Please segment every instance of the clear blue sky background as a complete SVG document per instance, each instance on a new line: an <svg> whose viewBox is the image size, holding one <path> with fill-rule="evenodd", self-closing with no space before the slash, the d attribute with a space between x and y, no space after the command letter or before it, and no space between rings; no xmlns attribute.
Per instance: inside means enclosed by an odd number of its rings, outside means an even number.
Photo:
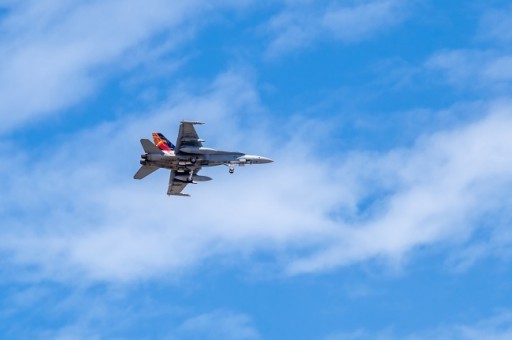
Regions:
<svg viewBox="0 0 512 340"><path fill-rule="evenodd" d="M512 7L509 1L364 0L328 1L293 1L35 0L18 1L0 0L0 277L0 338L349 339L512 338L512 197ZM141 181L133 180L141 151L139 140L158 130L174 141L181 118L207 122L196 129L209 147L264 155L276 160L270 165L239 168L231 176L225 167L202 170L215 181L185 188L192 198L166 197L168 172L161 170Z"/></svg>

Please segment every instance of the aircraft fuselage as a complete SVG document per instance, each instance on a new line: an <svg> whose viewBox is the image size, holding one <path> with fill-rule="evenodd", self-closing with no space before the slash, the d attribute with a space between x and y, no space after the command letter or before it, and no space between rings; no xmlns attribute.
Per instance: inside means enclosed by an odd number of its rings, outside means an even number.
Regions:
<svg viewBox="0 0 512 340"><path fill-rule="evenodd" d="M151 166L173 170L180 172L192 170L197 167L208 167L222 165L237 165L242 166L252 164L261 164L273 162L273 161L265 157L240 153L221 152L221 153L188 154L183 153L176 155L158 154L146 153L141 155L141 165ZM214 152L218 151L212 150Z"/></svg>

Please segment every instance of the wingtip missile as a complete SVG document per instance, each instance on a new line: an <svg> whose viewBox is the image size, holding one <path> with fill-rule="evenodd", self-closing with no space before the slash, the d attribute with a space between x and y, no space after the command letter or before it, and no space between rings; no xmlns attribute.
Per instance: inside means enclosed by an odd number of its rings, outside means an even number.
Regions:
<svg viewBox="0 0 512 340"><path fill-rule="evenodd" d="M199 125L203 125L206 123L198 121L193 121L183 120L182 119L181 124L188 124Z"/></svg>

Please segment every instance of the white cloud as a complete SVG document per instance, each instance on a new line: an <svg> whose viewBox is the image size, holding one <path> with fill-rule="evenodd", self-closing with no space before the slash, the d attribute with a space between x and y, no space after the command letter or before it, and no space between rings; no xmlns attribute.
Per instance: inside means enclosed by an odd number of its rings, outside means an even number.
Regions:
<svg viewBox="0 0 512 340"><path fill-rule="evenodd" d="M260 339L258 332L254 327L250 318L246 315L225 311L219 310L190 318L184 321L182 325L178 329L178 334L183 336L188 339Z"/></svg>
<svg viewBox="0 0 512 340"><path fill-rule="evenodd" d="M482 50L448 50L433 55L425 64L427 68L440 71L445 75L446 79L450 84L463 89L474 89L487 93L505 93L511 88L512 76L512 56L501 51L499 52L491 50L486 51Z"/></svg>
<svg viewBox="0 0 512 340"><path fill-rule="evenodd" d="M479 36L486 39L490 41L501 43L508 45L512 40L512 23L510 19L512 15L512 5L507 8L502 8L490 10L486 11L483 16L480 22L479 32Z"/></svg>
<svg viewBox="0 0 512 340"><path fill-rule="evenodd" d="M445 338L478 339L503 340L512 338L512 313L509 311L504 311L486 319L481 320L473 324L459 325L447 330L440 330L438 333Z"/></svg>
<svg viewBox="0 0 512 340"><path fill-rule="evenodd" d="M349 332L341 332L330 335L325 338L329 340L346 339L377 339L381 340L394 339L407 339L411 340L428 339L449 339L472 340L484 339L495 340L504 340L512 338L512 313L509 311L502 311L489 318L480 320L473 323L445 325L435 329L422 331L411 333L400 333L392 328L375 332L364 330L360 330Z"/></svg>
<svg viewBox="0 0 512 340"><path fill-rule="evenodd" d="M464 90L470 89L478 91L479 94L508 95L512 86L512 54L509 44L512 39L512 25L509 18L512 13L512 7L508 7L497 10L486 10L482 15L475 41L494 43L483 46L463 49L455 49L440 51L432 55L425 63L427 69L441 72L447 82L452 85Z"/></svg>
<svg viewBox="0 0 512 340"><path fill-rule="evenodd" d="M355 1L348 4L335 1L319 7L317 2L304 1L299 3L292 2L280 13L269 20L265 29L272 38L266 54L272 57L310 46L317 41L332 38L345 42L356 42L369 38L385 29L401 23L406 17L406 3L399 0L371 0L369 1Z"/></svg>
<svg viewBox="0 0 512 340"><path fill-rule="evenodd" d="M211 183L203 184L205 190L189 189L195 198L188 200L165 197L168 175L163 170L142 182L134 181L132 177L138 166L138 156L141 152L138 140L158 127L177 129L177 122L183 118L193 118L207 121L210 131L221 131L216 144L214 136L205 136L213 146L220 146L222 140L230 141L223 144L226 149L236 149L231 143L242 140L243 135L251 146L260 145L253 132L235 129L243 118L238 112L254 112L250 107L257 105L251 87L235 76L227 75L217 80L210 92L201 97L178 95L173 110L163 110L152 115L135 119L124 118L114 124L102 126L78 136L70 136L73 140L72 145L66 143L45 155L47 160L27 166L19 173L6 172L5 190L12 194L1 198L5 214L22 210L22 215L4 221L6 237L2 241L2 248L10 250L12 260L21 264L41 260L46 263L43 269L47 275L60 275L63 266L68 268L70 274L84 270L93 277L106 279L113 278L121 280L162 273L195 264L199 259L222 250L225 240L216 238L217 233L229 235L241 220L240 212L236 212L236 195L245 193L235 189L243 187L241 178L234 177L229 191L222 187L222 177ZM258 233L257 212L247 207L250 231ZM220 214L221 210L234 205L234 214ZM185 209L199 210L201 214L181 214ZM241 238L247 231L242 230L242 235L232 235L233 239ZM255 190L254 186L246 186L246 190ZM62 200L64 192L68 200ZM29 183L26 178L35 179ZM266 186L259 185L261 191ZM17 252L26 246L25 251ZM250 152L258 153L256 148ZM182 116L186 112L191 116Z"/></svg>
<svg viewBox="0 0 512 340"><path fill-rule="evenodd" d="M278 126L266 115L250 82L233 72L220 76L207 91L200 94L177 93L168 104L170 108L113 122L65 139L60 146L39 155L40 160L22 156L16 173L2 168L4 194L0 199L3 224L0 250L9 255L3 258L3 270L15 270L18 275L50 277L56 280L107 281L130 281L163 275L172 277L200 265L204 260L226 256L245 261L258 252L267 252L276 256L276 265L284 266L291 273L315 272L376 258L398 261L418 246L450 241L464 242L478 226L482 214L504 211L512 178L512 164L510 158L512 120L510 111L498 105L483 119L470 125L422 137L412 149L400 149L381 154L355 153L326 156L319 153L329 133L324 124L298 119L293 123ZM140 182L131 179L138 166L139 139L159 127L172 139L181 118L199 119L209 123L198 130L209 146L266 155L276 160L274 164L237 169L235 175L228 175L225 168L203 169L203 173L214 176L214 181L186 188L193 198L187 199L165 196L168 173L161 170ZM247 121L258 122L247 129Z"/></svg>
<svg viewBox="0 0 512 340"><path fill-rule="evenodd" d="M75 103L93 93L104 80L115 72L120 72L119 64L126 59L133 63L133 57L138 55L142 44L156 34L167 30L173 32L167 48L173 48L178 41L175 36L182 36L186 26L195 27L200 23L192 19L216 6L230 6L239 7L248 2L217 1L207 6L199 1L180 1L148 0L143 3L134 0L81 1L40 0L10 4L9 10L0 27L0 59L2 66L0 73L0 101L2 105L0 116L0 132L13 128L51 114Z"/></svg>
<svg viewBox="0 0 512 340"><path fill-rule="evenodd" d="M337 234L331 235L332 245L325 244L316 254L291 264L290 271L295 273L316 271L378 257L401 261L404 255L419 245L426 245L449 241L463 242L481 222L482 215L491 212L504 214L505 220L500 222L507 224L510 216L503 209L508 203L508 192L512 183L512 162L507 155L511 152L512 137L509 132L512 127L512 116L508 109L493 109L491 114L482 120L459 129L439 133L420 139L414 148L407 150L395 150L383 155L359 155L352 160L348 170L343 168L338 176L364 193L357 198L356 203L364 202L365 197L376 200L370 213L353 211L355 223L346 223L341 216Z"/></svg>
<svg viewBox="0 0 512 340"><path fill-rule="evenodd" d="M155 294L137 286L98 285L86 290L80 285L66 286L46 284L10 287L1 302L0 319L2 336L10 338L53 339L72 339L135 338L182 339L260 339L259 334L251 317L246 314L226 309L220 309L199 313L191 306L177 304L172 297Z"/></svg>
<svg viewBox="0 0 512 340"><path fill-rule="evenodd" d="M404 20L405 15L404 10L404 2L393 0L387 0L385 1L370 1L362 2L356 6L352 7L334 6L328 9L323 16L322 25L328 30L337 38L344 41L355 41L364 39L380 30L397 24Z"/></svg>

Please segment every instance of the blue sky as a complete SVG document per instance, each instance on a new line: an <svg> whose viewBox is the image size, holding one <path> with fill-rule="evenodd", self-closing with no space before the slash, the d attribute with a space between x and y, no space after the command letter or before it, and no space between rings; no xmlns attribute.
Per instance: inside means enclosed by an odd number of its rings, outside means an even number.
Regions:
<svg viewBox="0 0 512 340"><path fill-rule="evenodd" d="M512 20L512 7L507 0L457 2L414 0L281 1L223 0L210 1L118 0L88 1L34 0L20 1L0 0L0 149L4 158L0 165L0 333L2 338L323 339L505 339L512 338L512 237L511 226L512 152ZM208 124L196 128L208 147L265 155L276 161L269 165L240 168L231 176L224 167L202 170L215 181L186 187L192 198L166 197L168 174L161 170L142 181L133 181L141 151L139 140L158 130L173 141L181 119L202 120Z"/></svg>

